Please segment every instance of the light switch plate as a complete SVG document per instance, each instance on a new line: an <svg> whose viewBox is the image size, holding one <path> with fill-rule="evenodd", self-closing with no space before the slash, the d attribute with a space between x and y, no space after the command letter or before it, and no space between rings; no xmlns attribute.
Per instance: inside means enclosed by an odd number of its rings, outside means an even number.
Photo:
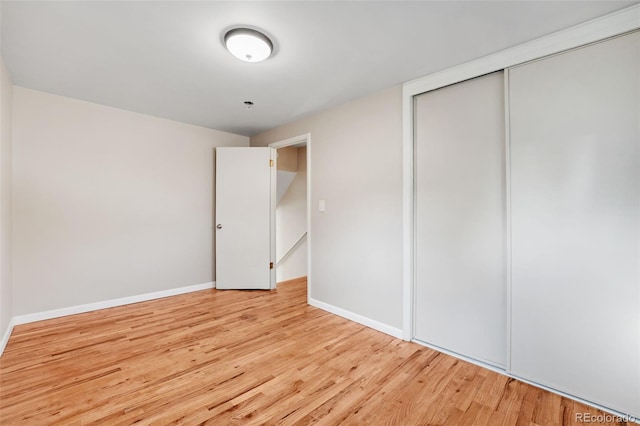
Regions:
<svg viewBox="0 0 640 426"><path fill-rule="evenodd" d="M318 207L318 208L320 212L324 212L326 209L326 207L325 200L319 200Z"/></svg>

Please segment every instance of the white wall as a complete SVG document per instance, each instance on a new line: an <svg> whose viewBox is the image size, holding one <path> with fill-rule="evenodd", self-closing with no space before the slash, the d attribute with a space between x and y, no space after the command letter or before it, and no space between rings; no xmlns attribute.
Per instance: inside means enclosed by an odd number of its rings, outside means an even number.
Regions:
<svg viewBox="0 0 640 426"><path fill-rule="evenodd" d="M244 137L14 86L13 217L13 255L14 315L22 315L214 281L213 221L214 163L214 146L248 146L249 139Z"/></svg>
<svg viewBox="0 0 640 426"><path fill-rule="evenodd" d="M12 162L11 158L12 154L12 82L8 71L0 57L0 340L7 331L13 315L12 274L11 268L12 260L11 228L12 224L12 198L11 194ZM0 343L0 354L2 348Z"/></svg>
<svg viewBox="0 0 640 426"><path fill-rule="evenodd" d="M307 230L307 186L306 147L296 148L297 162L297 171L293 180L277 205L276 212L276 257L278 262ZM277 282L293 279L307 275L307 246L306 239L293 249L289 255L278 265L276 270Z"/></svg>
<svg viewBox="0 0 640 426"><path fill-rule="evenodd" d="M292 123L268 131L251 138L251 146L261 146L305 133L311 133L311 162L310 166L311 200L311 298L398 330L402 325L402 208L401 87L397 86ZM320 199L326 200L326 212L319 212L317 206Z"/></svg>

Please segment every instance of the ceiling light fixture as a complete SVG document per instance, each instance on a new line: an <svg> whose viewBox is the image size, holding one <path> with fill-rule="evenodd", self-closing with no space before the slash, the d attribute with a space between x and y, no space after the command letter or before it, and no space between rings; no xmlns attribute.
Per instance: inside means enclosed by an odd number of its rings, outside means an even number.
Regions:
<svg viewBox="0 0 640 426"><path fill-rule="evenodd" d="M235 28L228 31L224 36L224 42L227 49L237 58L247 62L259 62L268 58L271 54L273 50L273 44L269 38L264 34L255 30L247 28Z"/></svg>

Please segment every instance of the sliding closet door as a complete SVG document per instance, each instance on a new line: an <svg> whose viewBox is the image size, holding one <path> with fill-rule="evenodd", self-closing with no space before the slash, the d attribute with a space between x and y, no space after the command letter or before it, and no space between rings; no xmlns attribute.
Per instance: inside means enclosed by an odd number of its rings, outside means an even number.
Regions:
<svg viewBox="0 0 640 426"><path fill-rule="evenodd" d="M627 413L640 416L640 35L635 33L513 68L509 72L511 147L512 277L511 370L516 375Z"/></svg>
<svg viewBox="0 0 640 426"><path fill-rule="evenodd" d="M503 72L498 72L416 96L415 102L416 248L416 274L414 330L415 339L499 366L504 366L506 349L505 222L504 95Z"/></svg>

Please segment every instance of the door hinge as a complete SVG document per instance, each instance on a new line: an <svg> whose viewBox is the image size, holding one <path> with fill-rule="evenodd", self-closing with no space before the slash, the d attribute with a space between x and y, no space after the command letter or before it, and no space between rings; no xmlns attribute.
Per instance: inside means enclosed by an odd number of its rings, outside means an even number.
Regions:
<svg viewBox="0 0 640 426"><path fill-rule="evenodd" d="M274 263L272 262L270 262L270 269L273 269L274 267Z"/></svg>
<svg viewBox="0 0 640 426"><path fill-rule="evenodd" d="M274 163L274 161L272 160L269 161L269 166L272 167L273 167Z"/></svg>

